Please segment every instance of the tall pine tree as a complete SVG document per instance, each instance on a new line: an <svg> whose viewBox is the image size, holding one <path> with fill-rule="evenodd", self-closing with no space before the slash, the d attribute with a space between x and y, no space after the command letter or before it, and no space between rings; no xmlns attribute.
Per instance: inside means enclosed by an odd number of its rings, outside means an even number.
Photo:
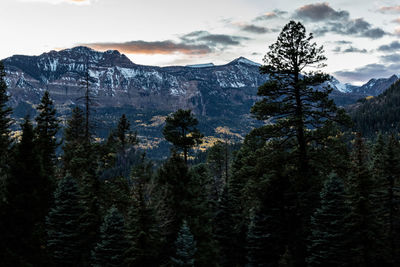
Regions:
<svg viewBox="0 0 400 267"><path fill-rule="evenodd" d="M47 177L43 175L36 147L34 141L34 133L32 125L27 117L22 125L22 134L20 142L16 144L10 172L10 176L7 180L6 189L6 196L7 202L5 222L8 236L7 243L12 255L7 258L21 262L18 264L31 264L38 265L42 264L43 249L45 246L45 233L44 229L45 217L47 215L50 201L50 196L48 195L50 182Z"/></svg>
<svg viewBox="0 0 400 267"><path fill-rule="evenodd" d="M385 264L385 250L382 250L381 237L379 232L381 227L380 222L377 218L377 211L374 204L377 200L374 188L376 184L373 179L369 165L369 154L360 133L356 136L352 156L351 168L347 183L347 195L350 207L349 220L349 233L351 233L351 261L354 266L376 266Z"/></svg>
<svg viewBox="0 0 400 267"><path fill-rule="evenodd" d="M40 103L37 107L39 114L35 119L37 123L35 130L36 137L36 141L40 158L41 163L44 174L49 177L54 178L56 162L56 149L58 145L56 135L59 129L59 122L56 116L56 112L53 101L50 98L49 92L46 91L43 96Z"/></svg>
<svg viewBox="0 0 400 267"><path fill-rule="evenodd" d="M9 171L11 155L10 147L11 143L10 132L11 119L10 116L12 112L11 108L7 104L9 97L7 93L7 85L5 81L6 74L4 68L2 61L0 61L0 216L5 219L6 205L6 185L7 179L9 175ZM4 220L0 220L0 257L3 258L5 257L4 253L7 246L5 237L6 229L4 224Z"/></svg>
<svg viewBox="0 0 400 267"><path fill-rule="evenodd" d="M196 243L188 225L186 221L184 220L177 237L175 244L176 252L175 256L171 258L174 266L191 267L195 266L195 254L197 249L196 247Z"/></svg>
<svg viewBox="0 0 400 267"><path fill-rule="evenodd" d="M126 235L124 221L123 217L115 207L112 207L108 212L104 219L100 232L101 232L100 240L95 247L92 253L92 265L102 267L119 267L125 266L125 261L127 245Z"/></svg>
<svg viewBox="0 0 400 267"><path fill-rule="evenodd" d="M83 210L80 200L80 196L77 181L69 175L59 181L57 188L54 194L54 204L49 213L46 220L46 227L48 238L47 243L49 252L52 259L52 264L59 266L80 266L81 260L81 253L82 237L85 233L81 232L80 221L80 217Z"/></svg>
<svg viewBox="0 0 400 267"><path fill-rule="evenodd" d="M314 213L311 220L311 235L309 239L310 244L308 249L309 251L309 256L307 259L309 266L321 266L332 267L349 266L350 253L349 252L349 233L346 232L347 226L346 220L349 210L346 202L346 198L343 181L333 173L325 183L320 195L321 199L321 205Z"/></svg>

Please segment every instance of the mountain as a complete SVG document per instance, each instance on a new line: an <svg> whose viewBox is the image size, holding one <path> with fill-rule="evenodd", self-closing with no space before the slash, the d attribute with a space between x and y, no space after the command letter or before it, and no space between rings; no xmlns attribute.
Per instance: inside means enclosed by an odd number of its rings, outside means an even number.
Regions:
<svg viewBox="0 0 400 267"><path fill-rule="evenodd" d="M259 73L259 64L242 57L238 58L227 64L216 66L211 63L183 66L160 67L139 65L132 62L124 55L115 50L100 52L82 46L58 51L51 51L38 56L31 56L15 55L4 60L7 73L7 82L12 95L12 104L15 106L22 102L37 103L45 90L49 90L58 105L72 105L82 94L80 84L85 72L86 66L89 66L89 72L92 79L92 88L97 102L100 107L113 107L130 106L142 109L155 109L169 111L173 111L179 108L190 108L197 114L205 116L223 115L226 110L217 107L220 103L226 104L232 108L244 105L248 109L256 99L257 87L264 83L268 77ZM389 79L374 79L361 87L353 86L349 84L342 84L334 78L329 84L334 90L333 98L349 98L350 93L357 95L357 99L380 92L389 86L394 80L395 75ZM356 98L350 101L355 102Z"/></svg>
<svg viewBox="0 0 400 267"><path fill-rule="evenodd" d="M14 106L22 101L34 103L38 102L43 91L49 90L51 95L58 105L69 105L75 102L82 94L80 84L87 64L92 78L92 89L99 107L120 107L126 105L144 109L155 109L173 111L179 108L190 108L197 114L212 116L225 111L217 110L213 106L217 101L230 103L235 106L253 102L256 96L256 88L266 81L266 77L259 74L258 64L244 58L240 58L221 66L215 66L210 64L202 65L163 67L146 66L134 64L124 55L114 50L99 52L86 47L77 47L70 49L62 50L58 52L54 51L37 56L13 56L4 60L7 73L7 82L11 92Z"/></svg>
<svg viewBox="0 0 400 267"><path fill-rule="evenodd" d="M259 74L259 64L242 57L238 58L224 65L215 65L211 63L183 66L156 67L136 64L116 50L101 52L82 46L59 51L52 51L36 56L16 55L3 60L7 74L6 81L9 88L15 118L21 118L28 114L35 116L34 106L39 102L44 91L48 90L55 101L60 118L64 121L69 115L72 106L78 104L83 93L81 85L87 66L91 77L91 87L96 105L96 130L101 137L106 137L122 113L126 113L133 126L145 140L146 146L159 149L162 142L161 130L165 117L170 113L180 108L192 110L199 119L202 131L209 137L208 141L211 145L215 136L230 135L233 139L241 138L253 128L261 123L251 118L249 110L257 99L257 88L268 80L268 76ZM334 78L328 83L333 89L331 96L339 106L344 106L355 103L359 99L382 92L398 77L394 75L388 79L374 79L360 87L341 83Z"/></svg>
<svg viewBox="0 0 400 267"><path fill-rule="evenodd" d="M370 79L367 83L359 87L354 88L351 92L353 93L364 94L368 96L377 96L381 94L387 90L392 84L396 82L399 78L397 75L392 75L391 77L387 78L374 79Z"/></svg>
<svg viewBox="0 0 400 267"><path fill-rule="evenodd" d="M267 76L259 74L259 64L241 57L225 65L215 66L210 64L202 65L161 67L140 65L132 62L124 55L114 50L99 52L86 47L77 47L59 51L51 51L38 56L15 55L4 60L7 75L6 80L11 96L11 104L14 109L14 115L17 119L29 114L35 116L34 106L38 103L45 90L49 91L56 104L60 119L64 122L70 114L71 106L78 104L83 93L81 84L87 65L92 82L91 86L96 104L95 110L96 130L100 137L106 137L122 113L126 113L133 126L139 133L146 148L155 148L163 150L160 155L169 151L162 144L161 129L166 116L179 108L192 109L200 121L201 130L206 136L206 143L212 144L217 136L228 135L235 139L241 138L254 127L260 123L250 117L249 111L257 98L257 88L267 80Z"/></svg>
<svg viewBox="0 0 400 267"><path fill-rule="evenodd" d="M355 124L355 130L360 131L364 136L373 137L378 133L398 133L400 129L399 119L400 117L400 81L398 80L393 84L388 89L378 96L374 97L369 97L358 102L357 104L349 106L348 110Z"/></svg>

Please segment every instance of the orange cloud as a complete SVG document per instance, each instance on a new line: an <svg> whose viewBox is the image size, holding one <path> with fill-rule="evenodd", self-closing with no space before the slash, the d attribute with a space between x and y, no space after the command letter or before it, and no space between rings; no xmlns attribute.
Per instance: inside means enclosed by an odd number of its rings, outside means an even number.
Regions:
<svg viewBox="0 0 400 267"><path fill-rule="evenodd" d="M379 11L383 13L390 12L399 13L400 11L400 5L396 6L389 6L381 7L380 6Z"/></svg>
<svg viewBox="0 0 400 267"><path fill-rule="evenodd" d="M187 55L199 55L211 53L212 49L206 45L202 44L196 45L197 44L192 44L176 43L172 41L166 40L168 41L156 41L152 42L140 41L134 41L122 43L96 43L82 44L96 50L117 50L123 53L132 54L160 54L164 55L177 53L181 53Z"/></svg>

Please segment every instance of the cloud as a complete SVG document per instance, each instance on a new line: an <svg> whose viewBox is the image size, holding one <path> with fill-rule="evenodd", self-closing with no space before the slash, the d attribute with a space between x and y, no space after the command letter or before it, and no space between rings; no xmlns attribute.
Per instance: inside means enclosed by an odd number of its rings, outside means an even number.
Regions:
<svg viewBox="0 0 400 267"><path fill-rule="evenodd" d="M381 38L389 34L380 28L373 28L371 24L362 18L357 19L349 20L338 22L328 22L323 26L314 30L314 33L318 35L323 35L329 32L331 32L342 35L349 35L353 36L364 37L372 39L377 39Z"/></svg>
<svg viewBox="0 0 400 267"><path fill-rule="evenodd" d="M178 53L186 55L203 55L218 51L221 51L231 46L237 46L241 45L241 42L250 39L246 37L221 34L212 34L206 31L195 31L179 37L182 39L178 42L170 40L156 41L148 41L138 40L120 43L112 42L104 42L81 44L97 50L117 50L123 53L132 54L161 54L165 55Z"/></svg>
<svg viewBox="0 0 400 267"><path fill-rule="evenodd" d="M400 5L396 6L388 6L380 7L378 10L379 12L384 13L400 13Z"/></svg>
<svg viewBox="0 0 400 267"><path fill-rule="evenodd" d="M315 22L322 21L328 21L347 20L349 17L349 12L345 11L337 11L330 7L328 3L318 3L314 4L311 4L305 5L301 7L296 10L294 16L295 18L307 20Z"/></svg>
<svg viewBox="0 0 400 267"><path fill-rule="evenodd" d="M96 0L18 0L21 2L32 3L37 2L41 3L58 4L63 4L63 3L81 5L88 5L92 3L98 1Z"/></svg>
<svg viewBox="0 0 400 267"><path fill-rule="evenodd" d="M377 63L373 64L369 64L362 67L357 68L353 70L337 71L333 75L343 82L363 82L367 81L372 78L376 78L389 77L394 74L397 73L400 67L400 64L389 64L391 65L384 64L380 64Z"/></svg>
<svg viewBox="0 0 400 267"><path fill-rule="evenodd" d="M254 22L261 21L269 20L281 17L286 14L288 13L288 12L277 9L275 9L271 12L267 12L253 19Z"/></svg>
<svg viewBox="0 0 400 267"><path fill-rule="evenodd" d="M379 51L386 52L391 52L395 51L400 50L400 42L398 41L395 41L391 42L391 43L387 45L383 45L379 46L377 50Z"/></svg>
<svg viewBox="0 0 400 267"><path fill-rule="evenodd" d="M388 55L384 55L380 57L383 62L394 62L392 63L400 62L400 54L392 54Z"/></svg>
<svg viewBox="0 0 400 267"><path fill-rule="evenodd" d="M133 41L121 43L113 43L111 42L82 44L94 49L99 50L117 50L123 53L132 54L169 54L180 53L188 55L199 55L211 53L212 49L206 45L202 44L192 44L176 43L172 41L168 40L164 41L159 41L149 42L140 40L138 41Z"/></svg>
<svg viewBox="0 0 400 267"><path fill-rule="evenodd" d="M339 45L352 44L353 42L345 40L340 40L338 41L334 41L334 43Z"/></svg>
<svg viewBox="0 0 400 267"><path fill-rule="evenodd" d="M258 26L251 24L247 24L249 25L242 25L240 30L252 33L261 34L271 32L268 28L260 26Z"/></svg>
<svg viewBox="0 0 400 267"><path fill-rule="evenodd" d="M351 46L349 46L345 48L341 48L343 47L338 46L333 49L334 52L339 53L367 53L367 50L365 49L356 48L356 47L349 45Z"/></svg>
<svg viewBox="0 0 400 267"><path fill-rule="evenodd" d="M195 31L193 32L192 32L182 36L181 39L184 43L191 44L206 44L211 47L218 47L237 46L241 44L241 41L248 40L251 38L240 36L221 34L212 34L206 31Z"/></svg>

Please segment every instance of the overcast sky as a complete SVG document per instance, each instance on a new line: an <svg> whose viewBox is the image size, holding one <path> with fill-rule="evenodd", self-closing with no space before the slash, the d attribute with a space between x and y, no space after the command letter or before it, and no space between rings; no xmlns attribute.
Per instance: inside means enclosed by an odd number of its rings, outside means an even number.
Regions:
<svg viewBox="0 0 400 267"><path fill-rule="evenodd" d="M116 49L125 54L135 63L151 65L180 65L206 63L224 64L238 57L243 56L260 63L270 44L274 42L282 27L289 21L293 19L304 23L308 32L313 32L317 43L324 46L328 66L325 71L331 73L341 81L359 84L372 78L387 77L393 74L400 74L400 1L337 0L327 1L280 0L86 0L0 0L0 41L0 58L5 58L15 54L38 55L44 52L82 45L86 45L98 50Z"/></svg>

